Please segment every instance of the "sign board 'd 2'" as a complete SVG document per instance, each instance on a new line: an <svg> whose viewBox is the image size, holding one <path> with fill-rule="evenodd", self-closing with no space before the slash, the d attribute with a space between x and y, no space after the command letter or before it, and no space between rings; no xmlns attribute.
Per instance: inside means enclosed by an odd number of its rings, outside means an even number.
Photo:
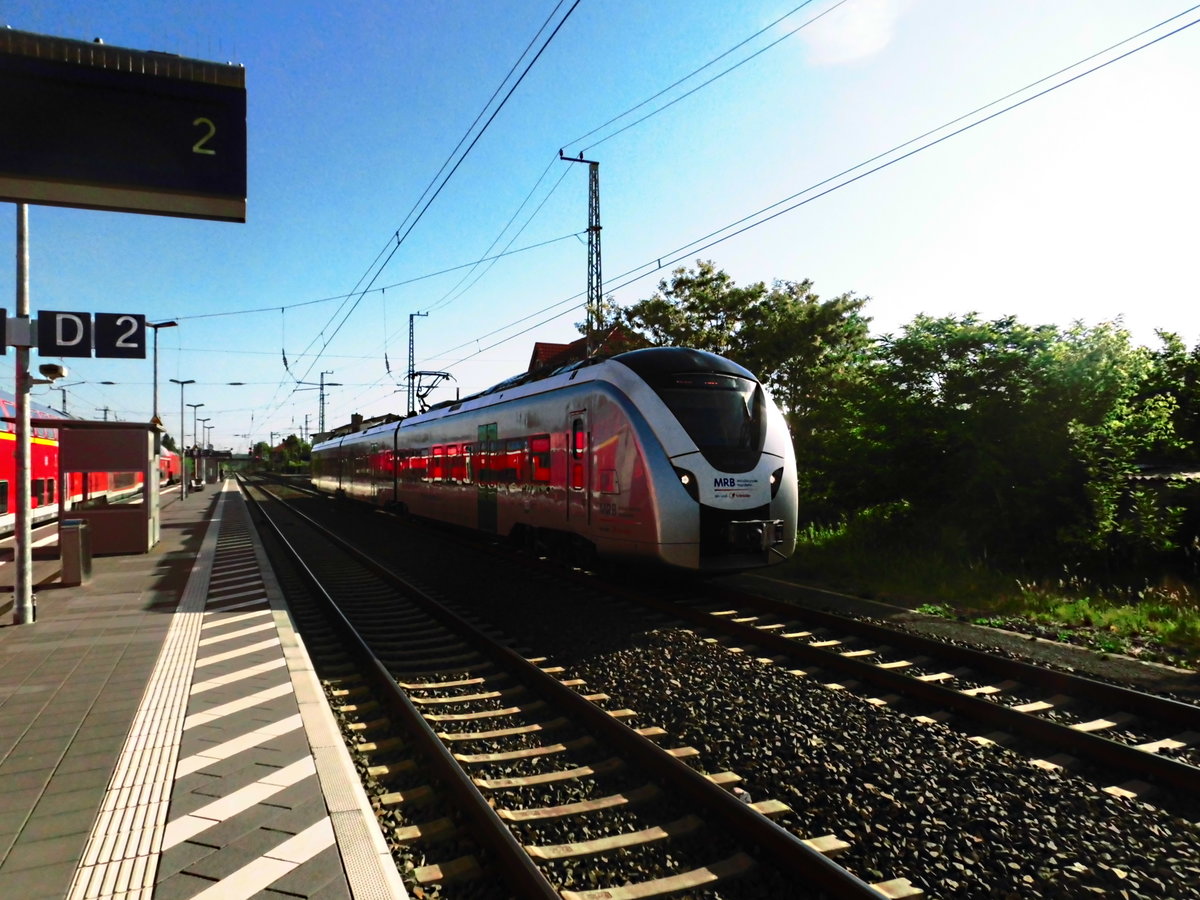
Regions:
<svg viewBox="0 0 1200 900"><path fill-rule="evenodd" d="M90 357L94 354L98 358L127 358L144 359L146 355L146 333L145 316L141 314L92 313L42 310L37 314L37 347L40 355L69 358Z"/></svg>

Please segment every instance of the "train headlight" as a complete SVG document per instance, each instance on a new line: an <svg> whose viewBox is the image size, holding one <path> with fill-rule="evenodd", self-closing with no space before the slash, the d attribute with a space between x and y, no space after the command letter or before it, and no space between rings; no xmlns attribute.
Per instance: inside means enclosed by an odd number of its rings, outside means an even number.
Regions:
<svg viewBox="0 0 1200 900"><path fill-rule="evenodd" d="M770 477L770 485L771 499L775 498L782 483L784 470L783 468L779 468L772 473Z"/></svg>
<svg viewBox="0 0 1200 900"><path fill-rule="evenodd" d="M678 467L674 467L675 472L679 478L681 484L688 494L694 501L699 502L698 489L698 482L695 475L689 471Z"/></svg>

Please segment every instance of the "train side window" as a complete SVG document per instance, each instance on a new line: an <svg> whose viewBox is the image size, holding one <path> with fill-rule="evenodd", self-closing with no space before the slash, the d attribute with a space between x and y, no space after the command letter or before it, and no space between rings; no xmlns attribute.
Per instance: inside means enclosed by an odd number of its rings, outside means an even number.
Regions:
<svg viewBox="0 0 1200 900"><path fill-rule="evenodd" d="M462 480L464 484L471 484L473 479L472 473L476 467L475 460L473 456L474 448L472 444L465 442L462 446L462 463L463 467Z"/></svg>
<svg viewBox="0 0 1200 900"><path fill-rule="evenodd" d="M549 434L533 435L530 440L532 481L539 483L547 483L551 481L551 440Z"/></svg>
<svg viewBox="0 0 1200 900"><path fill-rule="evenodd" d="M491 485L495 483L496 479L493 467L496 463L493 455L497 452L499 443L496 439L498 434L498 423L489 423L477 426L477 443L474 456L475 480L479 485Z"/></svg>
<svg viewBox="0 0 1200 900"><path fill-rule="evenodd" d="M476 482L482 484L491 484L494 480L492 476L488 452L488 442L485 440L480 440L476 447L474 457L474 462L476 474Z"/></svg>
<svg viewBox="0 0 1200 900"><path fill-rule="evenodd" d="M503 476L502 471L504 464L502 455L503 443L499 440L493 439L486 442L486 457L485 464L487 471L487 481L492 484L500 483Z"/></svg>
<svg viewBox="0 0 1200 900"><path fill-rule="evenodd" d="M451 444L446 446L447 468L448 476L450 480L456 483L461 483L465 481L466 469L465 458L463 454L463 446L458 444Z"/></svg>
<svg viewBox="0 0 1200 900"><path fill-rule="evenodd" d="M571 474L570 487L574 490L584 490L586 486L585 456L587 448L587 433L584 429L583 419L577 418L572 421L571 455L572 459L570 470Z"/></svg>
<svg viewBox="0 0 1200 900"><path fill-rule="evenodd" d="M47 503L52 504L55 502L55 489L56 483L54 479L46 479L45 483L46 487Z"/></svg>
<svg viewBox="0 0 1200 900"><path fill-rule="evenodd" d="M511 482L521 483L527 480L526 469L527 443L524 438L506 440L505 447L505 456L503 480Z"/></svg>
<svg viewBox="0 0 1200 900"><path fill-rule="evenodd" d="M9 512L9 483L6 479L0 482L0 514L5 514Z"/></svg>
<svg viewBox="0 0 1200 900"><path fill-rule="evenodd" d="M582 459L587 449L587 433L584 429L583 420L579 418L575 418L572 423L572 457L575 459Z"/></svg>
<svg viewBox="0 0 1200 900"><path fill-rule="evenodd" d="M419 451L406 448L397 451L397 467L399 477L409 481L419 479L420 475L418 461L419 455Z"/></svg>
<svg viewBox="0 0 1200 900"><path fill-rule="evenodd" d="M426 480L428 473L427 471L428 467L429 458L427 449L412 449L409 461L410 478L413 480Z"/></svg>

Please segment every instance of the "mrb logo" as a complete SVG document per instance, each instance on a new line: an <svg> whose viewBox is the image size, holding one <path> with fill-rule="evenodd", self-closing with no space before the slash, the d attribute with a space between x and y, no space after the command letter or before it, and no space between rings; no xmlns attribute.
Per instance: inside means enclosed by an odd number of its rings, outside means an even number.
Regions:
<svg viewBox="0 0 1200 900"><path fill-rule="evenodd" d="M732 488L736 487L735 480L733 477L715 477L713 486L715 489L728 488Z"/></svg>

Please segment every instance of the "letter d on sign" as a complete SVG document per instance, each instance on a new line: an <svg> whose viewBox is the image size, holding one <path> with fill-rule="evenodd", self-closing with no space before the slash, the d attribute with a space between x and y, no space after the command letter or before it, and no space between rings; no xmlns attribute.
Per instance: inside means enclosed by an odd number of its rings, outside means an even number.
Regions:
<svg viewBox="0 0 1200 900"><path fill-rule="evenodd" d="M91 357L93 348L92 327L92 318L90 313L55 311L40 311L37 320L38 352L42 355L65 357Z"/></svg>
<svg viewBox="0 0 1200 900"><path fill-rule="evenodd" d="M83 337L83 321L77 316L66 314L59 314L56 318L56 331L55 342L60 347L67 347L79 344ZM67 332L71 332L72 337L67 337Z"/></svg>

